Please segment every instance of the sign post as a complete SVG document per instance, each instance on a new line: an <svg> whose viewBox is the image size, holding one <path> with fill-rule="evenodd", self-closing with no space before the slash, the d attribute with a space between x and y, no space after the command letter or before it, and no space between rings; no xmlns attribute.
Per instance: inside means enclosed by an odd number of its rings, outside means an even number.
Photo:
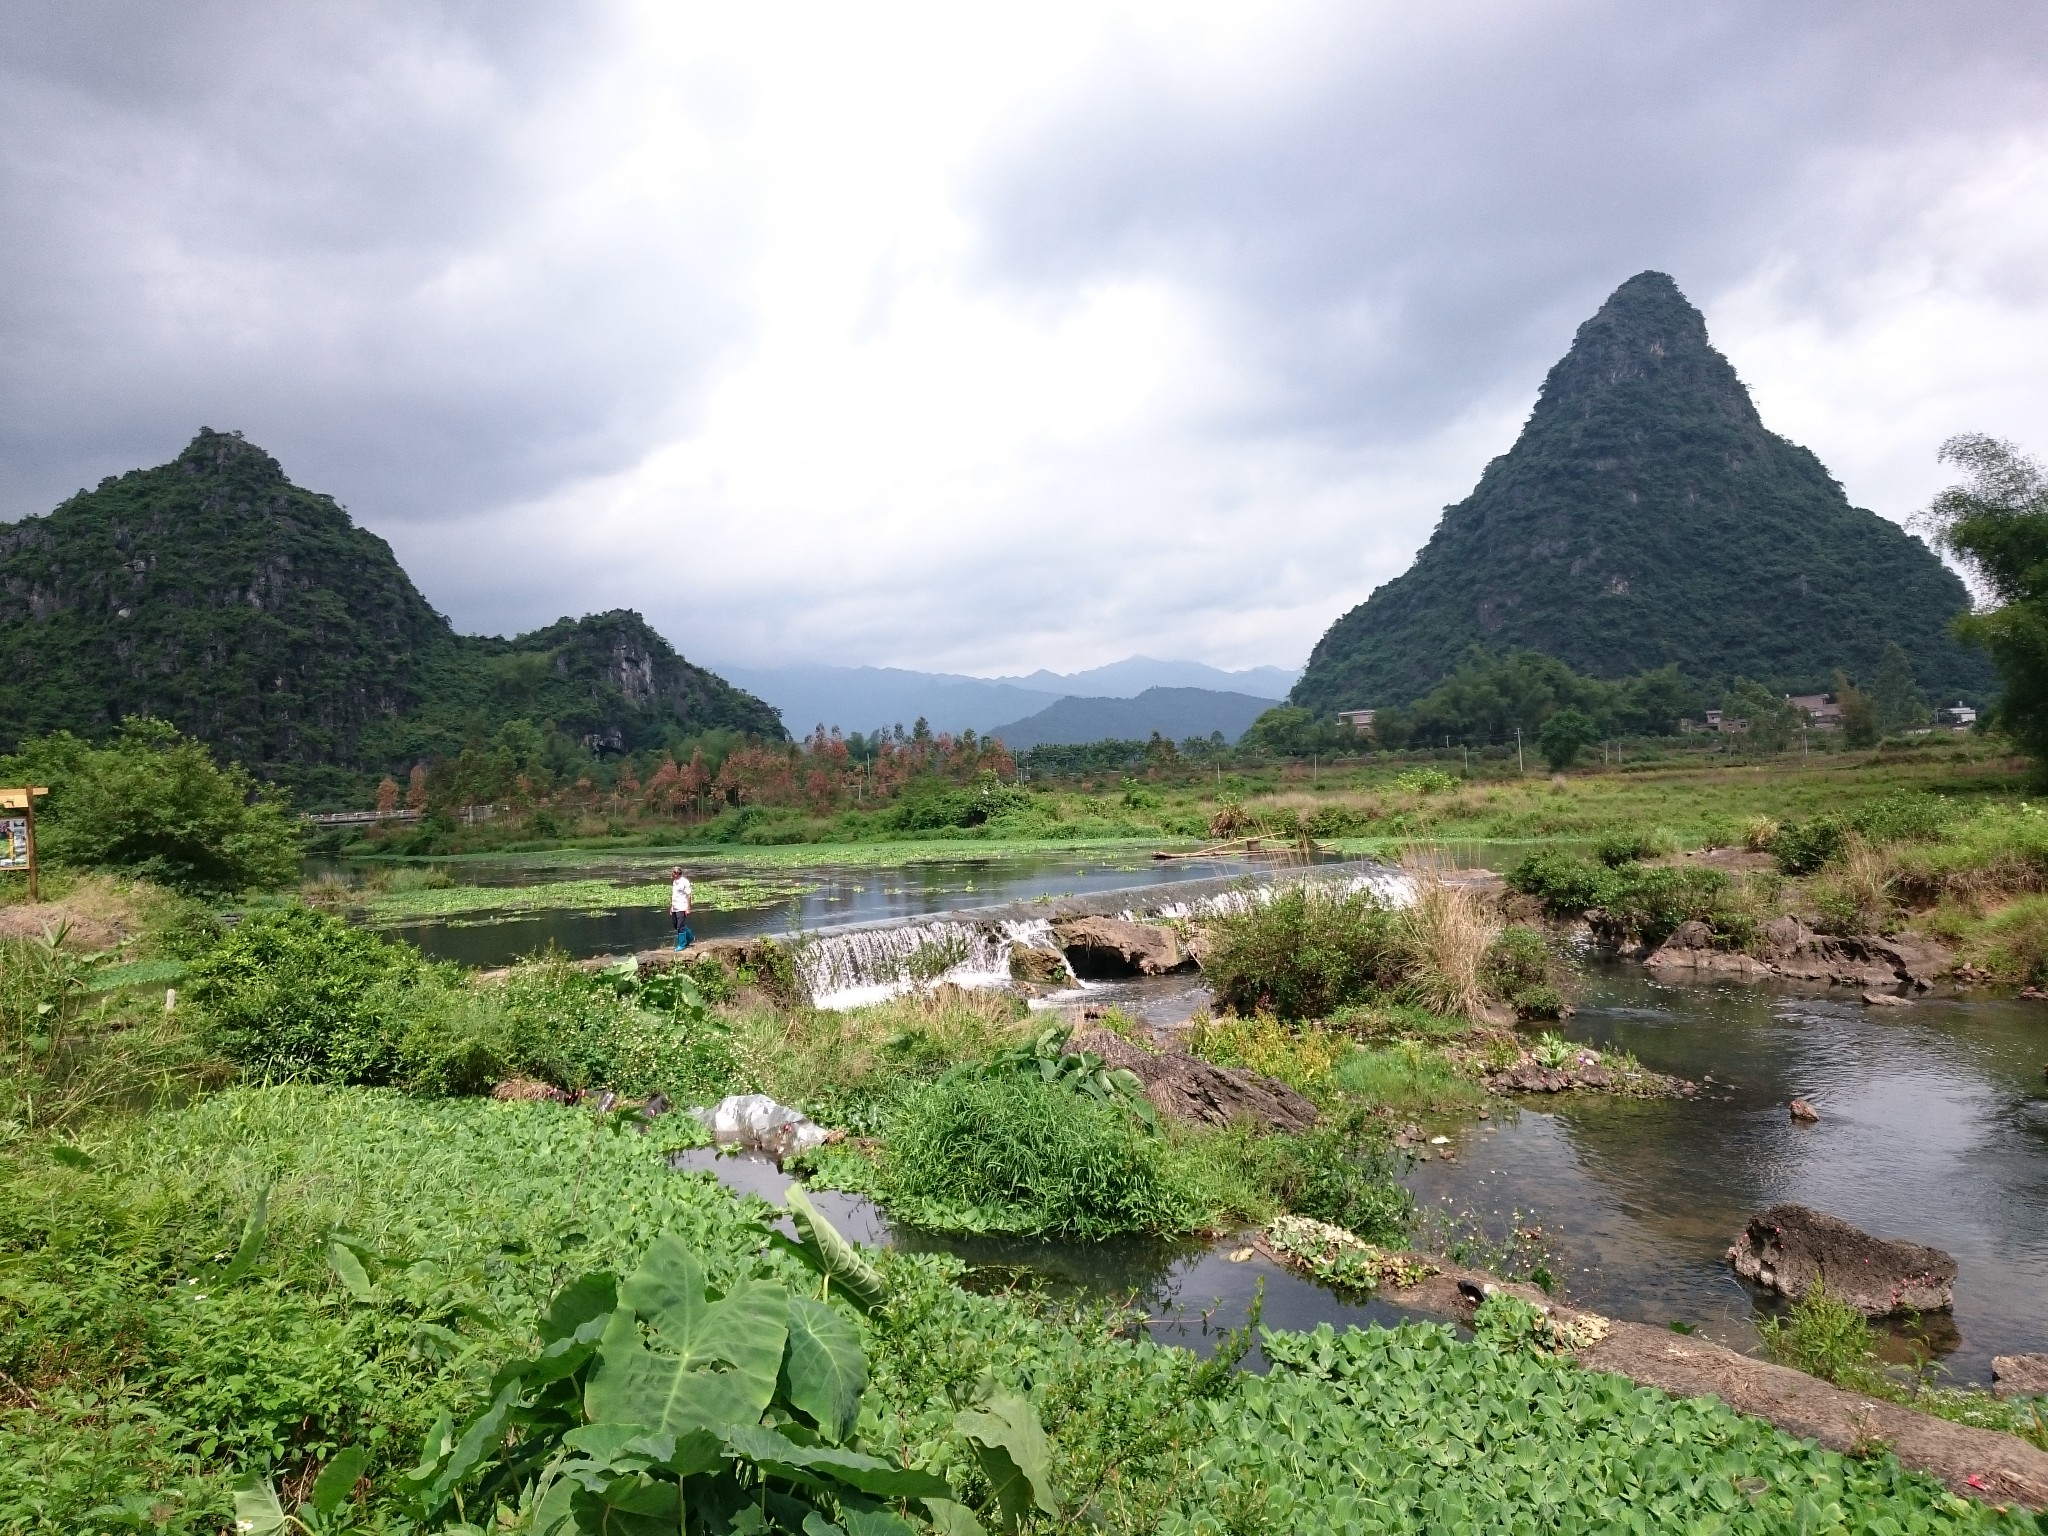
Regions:
<svg viewBox="0 0 2048 1536"><path fill-rule="evenodd" d="M48 793L46 785L0 789L0 811L19 811L20 815L0 816L0 870L25 870L27 874L29 901L40 901L35 839L34 799Z"/></svg>

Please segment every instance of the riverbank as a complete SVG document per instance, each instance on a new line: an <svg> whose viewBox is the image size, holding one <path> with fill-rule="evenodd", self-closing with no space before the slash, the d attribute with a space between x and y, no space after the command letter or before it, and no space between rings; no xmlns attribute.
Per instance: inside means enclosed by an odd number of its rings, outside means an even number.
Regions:
<svg viewBox="0 0 2048 1536"><path fill-rule="evenodd" d="M624 1111L762 1091L847 1135L819 1151L812 1179L872 1191L891 1212L966 1245L1064 1241L1074 1252L1237 1229L1291 1210L1397 1246L1410 1231L1401 1167L1463 1173L1503 1120L1481 1077L1542 1048L1578 1062L1574 1042L1625 1064L1631 1053L1543 1015L1552 959L1487 929L1467 902L1244 907L1239 929L1173 918L1162 928L1226 996L1270 997L1272 1009L1216 1010L1163 1041L1128 1014L1077 1020L1138 1047L1179 1045L1168 1104L1202 1102L1191 1073L1296 1096L1316 1117L1267 1132L1174 1119L1142 1078L1012 994L943 984L963 958L937 933L897 954L904 996L836 1011L813 1007L800 940L658 973L531 962L484 984L309 910L251 911L234 930L141 934L186 968L175 987L137 983L93 1003L85 975L11 971L63 1040L61 1080L43 1083L0 1149L12 1215L0 1219L0 1300L9 1320L3 1462L52 1470L38 1485L0 1484L0 1509L64 1530L116 1525L125 1508L169 1529L214 1529L228 1480L254 1465L301 1483L344 1446L367 1448L364 1524L404 1512L403 1471L439 1410L475 1411L493 1360L526 1346L553 1291L585 1266L627 1267L664 1226L689 1230L724 1276L781 1273L751 1224L769 1215L668 1166L704 1134L688 1116ZM1260 1485L1311 1524L1336 1520L1350 1494L1330 1478L1347 1457L1380 1465L1403 1518L1420 1518L1422 1488L1453 1491L1483 1525L1524 1501L1523 1457L1590 1513L1659 1491L1675 1510L1710 1511L1704 1479L1756 1479L1774 1491L1752 1511L1782 1526L1810 1495L1861 1511L1986 1529L1997 1519L1876 1457L1831 1457L1721 1410L1606 1386L1504 1339L1277 1332L1260 1340L1272 1376L1234 1379L1141 1339L1107 1302L1039 1290L1027 1263L992 1297L961 1290L959 1256L883 1259L902 1303L858 1327L872 1372L870 1446L943 1472L969 1503L989 1498L970 1460L949 1460L943 1426L984 1371L1036 1401L1061 1461L1062 1527L1212 1530L1236 1488ZM1449 1469L1425 1449L1476 1414L1490 1451ZM473 1095L512 1074L586 1100L487 1104ZM1327 1426L1312 1456L1272 1452L1272 1415ZM1294 977L1311 932L1361 963ZM1628 1445L1691 1443L1677 1464L1649 1466ZM1091 930L1087 950L1151 952L1151 942ZM233 1076L327 1079L321 1087L226 1087ZM1500 1417L1513 1402L1550 1405L1534 1418Z"/></svg>

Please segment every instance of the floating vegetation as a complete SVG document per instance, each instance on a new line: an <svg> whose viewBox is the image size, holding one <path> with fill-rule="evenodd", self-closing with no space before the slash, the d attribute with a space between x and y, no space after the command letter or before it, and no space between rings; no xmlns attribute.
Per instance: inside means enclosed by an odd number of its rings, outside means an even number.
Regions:
<svg viewBox="0 0 2048 1536"><path fill-rule="evenodd" d="M581 879L520 886L455 885L379 891L361 890L355 899L336 903L362 912L373 927L456 918L483 913L501 916L554 911L601 913L633 909L665 909L670 894L668 881L624 883L605 879ZM697 911L726 911L766 907L800 896L817 887L814 882L749 876L693 881L693 908Z"/></svg>
<svg viewBox="0 0 2048 1536"><path fill-rule="evenodd" d="M1387 1286L1404 1290L1439 1272L1436 1267L1410 1253L1392 1251L1370 1244L1346 1229L1299 1215L1284 1214L1275 1218L1263 1231L1260 1240L1273 1258L1322 1282L1347 1289L1369 1292Z"/></svg>

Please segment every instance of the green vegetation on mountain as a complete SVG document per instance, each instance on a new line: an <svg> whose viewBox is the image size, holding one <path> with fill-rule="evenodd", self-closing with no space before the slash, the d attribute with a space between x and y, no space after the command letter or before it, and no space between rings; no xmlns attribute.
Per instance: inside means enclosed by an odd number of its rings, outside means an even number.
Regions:
<svg viewBox="0 0 2048 1536"><path fill-rule="evenodd" d="M1477 646L1541 651L1592 677L1615 679L1671 667L1715 693L1740 676L1779 691L1821 691L1838 668L1868 687L1891 640L1902 646L1914 674L1942 698L1985 696L1994 680L1985 659L1960 647L1947 626L1969 607L1964 585L1917 539L1876 514L1853 507L1814 454L1768 431L1730 363L1709 344L1704 321L1666 274L1645 271L1623 284L1579 331L1569 352L1551 371L1515 447L1488 465L1472 495L1448 509L1414 566L1336 622L1318 644L1290 702L1318 713L1405 703L1428 692Z"/></svg>
<svg viewBox="0 0 2048 1536"><path fill-rule="evenodd" d="M293 486L276 460L238 435L204 429L172 463L107 479L48 513L0 530L0 748L58 729L104 740L130 715L164 719L259 773L321 798L378 771L401 774L422 757L446 755L516 719L584 751L623 751L719 728L781 739L785 734L773 709L680 658L637 614L623 611L557 623L512 640L460 637L419 593L382 540L357 526L333 499Z"/></svg>

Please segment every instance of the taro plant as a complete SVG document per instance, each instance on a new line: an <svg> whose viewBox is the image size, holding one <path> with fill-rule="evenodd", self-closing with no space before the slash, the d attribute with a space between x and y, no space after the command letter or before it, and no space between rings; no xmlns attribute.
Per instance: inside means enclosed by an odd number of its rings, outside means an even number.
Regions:
<svg viewBox="0 0 2048 1536"><path fill-rule="evenodd" d="M1031 1040L996 1053L980 1066L966 1070L965 1075L999 1078L1019 1075L1038 1079L1046 1085L1081 1094L1100 1102L1126 1109L1150 1130L1158 1129L1156 1110L1146 1095L1143 1082L1129 1068L1110 1068L1097 1053L1067 1049L1074 1026L1060 1023L1039 1031Z"/></svg>
<svg viewBox="0 0 2048 1536"><path fill-rule="evenodd" d="M419 1465L403 1476L418 1529L482 1535L487 1528L550 1536L771 1533L811 1536L886 1536L932 1527L947 1533L979 1532L982 1521L942 1476L865 1453L855 1431L869 1374L857 1324L835 1301L866 1312L887 1298L882 1276L818 1214L799 1185L789 1198L801 1240L764 1234L819 1275L818 1295L795 1294L780 1281L752 1274L719 1291L690 1247L673 1233L658 1238L626 1278L588 1273L559 1293L542 1321L538 1352L502 1365L490 1382L490 1404L458 1428L445 1413L428 1434ZM991 1489L985 1510L1011 1531L1031 1513L1058 1514L1047 1442L1033 1406L1017 1395L988 1390L953 1422ZM252 1487L248 1506L267 1519L276 1496ZM310 1508L297 1522L312 1533L330 1509ZM286 1529L281 1510L269 1530Z"/></svg>

